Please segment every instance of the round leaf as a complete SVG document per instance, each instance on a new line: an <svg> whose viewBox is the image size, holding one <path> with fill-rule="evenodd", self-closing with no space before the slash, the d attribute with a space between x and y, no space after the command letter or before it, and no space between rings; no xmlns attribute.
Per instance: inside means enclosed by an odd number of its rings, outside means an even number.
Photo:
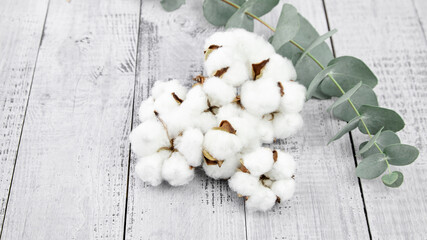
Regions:
<svg viewBox="0 0 427 240"><path fill-rule="evenodd" d="M357 166L356 171L356 175L361 178L368 179L373 179L381 175L387 168L387 164L385 160L385 155L381 153L379 153L370 156L366 158Z"/></svg>
<svg viewBox="0 0 427 240"><path fill-rule="evenodd" d="M204 15L208 22L216 26L222 26L226 24L228 20L237 10L237 9L224 2L220 0L204 0L203 7L203 11ZM240 6L241 5L246 1L244 0L228 0Z"/></svg>
<svg viewBox="0 0 427 240"><path fill-rule="evenodd" d="M298 32L300 24L298 14L296 8L289 4L284 3L282 9L276 28L272 42L273 47L277 50L286 43L293 39Z"/></svg>
<svg viewBox="0 0 427 240"><path fill-rule="evenodd" d="M419 153L418 149L413 146L404 144L393 144L384 148L383 152L387 155L388 160L389 164L393 165L402 166L407 165L415 161L418 157Z"/></svg>
<svg viewBox="0 0 427 240"><path fill-rule="evenodd" d="M307 88L316 75L322 70L311 58L305 56L301 61L295 68L297 73L297 81L302 84ZM304 48L307 48L313 41L319 37L318 33L315 29L305 18L298 14L300 26L297 35L292 39ZM333 57L332 52L327 44L324 42L319 45L310 51L310 52L322 65L326 66ZM301 50L289 42L281 47L277 52L279 54L292 60L294 64L295 64L302 54ZM320 99L330 98L319 91L321 90L316 90L313 96Z"/></svg>
<svg viewBox="0 0 427 240"><path fill-rule="evenodd" d="M394 132L400 131L405 126L403 119L395 111L388 109L375 106L365 105L360 107L359 112L362 116L365 123L371 133L374 134L380 130L383 126L385 130L390 130ZM359 130L363 133L367 134L367 131L361 121L359 124Z"/></svg>
<svg viewBox="0 0 427 240"><path fill-rule="evenodd" d="M388 130L386 131L382 131L376 140L377 145L379 146L382 151L385 147L386 147L393 144L400 143L400 139L399 138L394 132ZM372 146L365 152L360 155L364 158L365 158L370 155L377 153L380 153L378 149L374 146ZM365 142L364 142L360 145L359 150L360 150L369 142L367 141Z"/></svg>
<svg viewBox="0 0 427 240"><path fill-rule="evenodd" d="M253 25L254 27L253 19L246 14L247 11L258 17L262 16L269 12L278 4L279 0L248 0L241 6L239 10L234 13L226 23L226 28L243 28L249 31L253 31Z"/></svg>
<svg viewBox="0 0 427 240"><path fill-rule="evenodd" d="M391 184L387 183L383 180L383 182L386 186L390 187L395 188L399 187L403 183L404 177L402 173L398 171L393 171L392 174L396 174L397 175L397 179L393 182ZM383 178L385 176L384 174Z"/></svg>
<svg viewBox="0 0 427 240"><path fill-rule="evenodd" d="M164 10L169 11L173 11L177 9L186 2L184 1L186 0L161 0L161 4L164 9Z"/></svg>
<svg viewBox="0 0 427 240"><path fill-rule="evenodd" d="M374 88L378 82L377 78L369 68L361 60L354 57L348 56L344 56L333 59L329 62L328 66L334 65L333 71L331 73L332 77L336 80L344 91L347 91L361 81L365 84L372 88ZM341 96L342 94L335 84L334 84L330 78L326 78L320 86L320 90L325 94L331 96Z"/></svg>
<svg viewBox="0 0 427 240"><path fill-rule="evenodd" d="M388 186L391 185L396 182L399 176L396 172L391 172L393 173L383 175L381 179L382 179L383 183Z"/></svg>
<svg viewBox="0 0 427 240"><path fill-rule="evenodd" d="M363 105L379 106L376 95L370 87L366 85L363 85L355 91L350 97L351 100L354 106L358 109ZM333 116L341 120L345 121L349 121L357 116L354 110L348 101L344 101L333 108L332 112Z"/></svg>
<svg viewBox="0 0 427 240"><path fill-rule="evenodd" d="M375 135L375 136L370 139L364 147L363 147L359 150L359 154L362 154L366 152L372 147L373 147L380 135L382 131L382 127Z"/></svg>
<svg viewBox="0 0 427 240"><path fill-rule="evenodd" d="M331 37L331 36L337 32L337 30L335 29L332 30L320 36L311 43L305 50L298 60L295 65L298 65L301 61L307 54L311 52L311 50L318 46L318 45L322 43L327 39Z"/></svg>
<svg viewBox="0 0 427 240"><path fill-rule="evenodd" d="M360 117L356 117L349 122L327 143L329 144L334 141L340 138L345 134L349 132L357 127L359 120L360 122Z"/></svg>

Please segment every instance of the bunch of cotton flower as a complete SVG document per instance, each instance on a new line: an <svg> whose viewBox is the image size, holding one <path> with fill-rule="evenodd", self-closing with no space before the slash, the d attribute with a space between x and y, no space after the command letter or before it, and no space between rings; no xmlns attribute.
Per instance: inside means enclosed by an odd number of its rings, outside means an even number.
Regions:
<svg viewBox="0 0 427 240"><path fill-rule="evenodd" d="M194 176L194 167L201 166L202 156L203 132L198 128L194 126L196 120L192 120L191 116L199 116L205 107L203 102L207 97L197 93L197 88L188 91L176 80L166 82L156 82L152 90L152 96L142 102L139 111L139 117L142 123L134 129L130 135L131 146L133 151L138 156L138 161L135 170L137 175L144 181L154 186L159 185L164 179L173 186L177 186L186 184L192 180Z"/></svg>
<svg viewBox="0 0 427 240"><path fill-rule="evenodd" d="M230 188L246 199L246 206L249 210L264 211L271 209L275 203L290 199L293 195L295 190L295 182L293 178L295 171L296 164L292 156L279 150L273 150L261 147L252 152L243 155L240 168L229 180L229 184Z"/></svg>

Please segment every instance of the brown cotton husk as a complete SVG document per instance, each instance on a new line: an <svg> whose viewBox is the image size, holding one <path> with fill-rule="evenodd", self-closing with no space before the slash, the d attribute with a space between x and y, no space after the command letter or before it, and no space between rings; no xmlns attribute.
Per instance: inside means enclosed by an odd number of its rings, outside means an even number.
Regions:
<svg viewBox="0 0 427 240"><path fill-rule="evenodd" d="M231 124L231 123L226 120L225 120L221 121L221 122L219 126L220 128L232 134L235 134L236 132L236 131Z"/></svg>
<svg viewBox="0 0 427 240"><path fill-rule="evenodd" d="M203 152L204 159L207 165L219 165L217 166L221 167L224 161L225 160L218 160L212 156L209 152L204 149L203 148L202 154Z"/></svg>
<svg viewBox="0 0 427 240"><path fill-rule="evenodd" d="M179 104L180 104L184 101L178 97L175 93L174 91L172 94L172 95L175 101Z"/></svg>
<svg viewBox="0 0 427 240"><path fill-rule="evenodd" d="M273 158L274 162L277 162L278 154L279 153L275 150L272 151L273 155Z"/></svg>
<svg viewBox="0 0 427 240"><path fill-rule="evenodd" d="M281 82L279 82L277 83L279 88L280 88L280 93L282 97L283 97L285 93L284 92L284 88Z"/></svg>
<svg viewBox="0 0 427 240"><path fill-rule="evenodd" d="M229 68L230 67L226 67L224 68L223 68L219 70L216 71L214 75L216 77L221 78L223 74L225 74Z"/></svg>
<svg viewBox="0 0 427 240"><path fill-rule="evenodd" d="M280 203L281 201L280 197L276 196L277 197L276 200L277 203Z"/></svg>
<svg viewBox="0 0 427 240"><path fill-rule="evenodd" d="M197 76L192 79L198 83L203 84L204 83L206 78L204 76L200 75Z"/></svg>
<svg viewBox="0 0 427 240"><path fill-rule="evenodd" d="M267 59L260 62L261 63L252 64L252 69L253 79L255 80L261 77L262 76L262 72L264 68L269 61L269 59Z"/></svg>
<svg viewBox="0 0 427 240"><path fill-rule="evenodd" d="M245 109L241 102L241 97L240 96L236 96L233 100L232 103L236 103L243 111Z"/></svg>
<svg viewBox="0 0 427 240"><path fill-rule="evenodd" d="M205 57L205 59L206 61L209 56L214 50L219 48L223 46L214 45L210 45L207 50L204 51Z"/></svg>
<svg viewBox="0 0 427 240"><path fill-rule="evenodd" d="M243 161L244 160L240 159L241 166L237 169L241 171L241 172L250 174L250 171L244 166Z"/></svg>

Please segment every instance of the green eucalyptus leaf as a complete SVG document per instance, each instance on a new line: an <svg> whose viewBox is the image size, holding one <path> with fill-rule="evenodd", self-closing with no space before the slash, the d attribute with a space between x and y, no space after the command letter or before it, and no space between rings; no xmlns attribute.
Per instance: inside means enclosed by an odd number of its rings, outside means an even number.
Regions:
<svg viewBox="0 0 427 240"><path fill-rule="evenodd" d="M324 42L325 40L329 38L338 31L335 29L332 30L326 33L325 34L320 36L313 41L305 50L298 60L295 65L298 65L301 61L309 52L320 44Z"/></svg>
<svg viewBox="0 0 427 240"><path fill-rule="evenodd" d="M370 132L374 134L380 130L383 126L385 130L390 130L394 132L400 131L404 126L405 124L402 118L395 111L388 109L375 106L365 105L360 107L359 112L363 117L365 123ZM359 125L359 130L363 133L368 134L362 122Z"/></svg>
<svg viewBox="0 0 427 240"><path fill-rule="evenodd" d="M296 80L307 88L318 73L322 70L311 58L305 57L295 68L298 76ZM318 33L315 29L305 18L298 14L299 18L300 27L298 32L296 36L292 39L304 48L307 48L313 41L319 37ZM328 45L324 42L319 45L310 51L322 65L326 66L331 59L333 59L333 55ZM277 52L279 54L292 60L294 64L301 57L302 51L291 43L289 42L281 47ZM320 99L325 99L330 97L320 92L320 90L316 90L313 96Z"/></svg>
<svg viewBox="0 0 427 240"><path fill-rule="evenodd" d="M221 0L204 0L203 7L203 11L204 15L208 22L216 26L224 26L227 22L230 17L237 11L237 9L224 2ZM229 1L234 3L239 6L243 4L246 0L229 0Z"/></svg>
<svg viewBox="0 0 427 240"><path fill-rule="evenodd" d="M396 177L394 176L393 175L392 179L387 179L385 182L383 178L387 175L384 175L382 179L384 184L388 187L396 188L400 186L401 186L402 182L403 184L404 177L402 173L398 171L394 171L390 174L395 175L397 175L397 179L395 180L390 184L390 180L392 180Z"/></svg>
<svg viewBox="0 0 427 240"><path fill-rule="evenodd" d="M299 21L298 13L295 7L289 4L284 3L282 9L276 28L272 42L273 47L277 50L286 43L293 39L298 32L300 24Z"/></svg>
<svg viewBox="0 0 427 240"><path fill-rule="evenodd" d="M394 183L398 180L399 174L395 173L397 172L391 172L393 173L383 175L381 179L382 179L383 183L388 186L393 184Z"/></svg>
<svg viewBox="0 0 427 240"><path fill-rule="evenodd" d="M381 175L387 168L387 164L385 160L385 155L381 153L377 153L366 158L359 163L356 169L356 174L359 178L368 179L373 179Z"/></svg>
<svg viewBox="0 0 427 240"><path fill-rule="evenodd" d="M327 66L335 66L332 70L331 75L341 87L345 91L347 91L361 81L365 84L372 88L374 88L378 82L377 78L365 63L358 59L354 57L348 56L343 56L334 59L329 62ZM342 94L338 88L330 78L326 78L320 86L320 90L325 94L331 96L341 96Z"/></svg>
<svg viewBox="0 0 427 240"><path fill-rule="evenodd" d="M311 98L314 94L325 77L331 72L334 67L334 65L330 66L329 66L323 70L318 73L311 82L307 89L306 96L306 98L307 100Z"/></svg>
<svg viewBox="0 0 427 240"><path fill-rule="evenodd" d="M385 131L382 131L376 141L377 144L380 148L382 150L386 147L392 144L400 143L400 140L398 136L393 132L389 130ZM363 158L365 158L370 155L378 153L380 153L376 146L373 146L363 153L359 152ZM361 144L359 148L359 151L369 142L367 141Z"/></svg>
<svg viewBox="0 0 427 240"><path fill-rule="evenodd" d="M337 106L345 102L349 102L348 101L355 92L361 87L363 83L361 82L358 83L358 84L353 87L353 88L348 91L343 95L336 100L327 110L330 111L334 109Z"/></svg>
<svg viewBox="0 0 427 240"><path fill-rule="evenodd" d="M383 128L381 128L375 135L375 136L370 139L367 143L367 144L363 145L365 146L363 147L359 150L359 154L362 154L366 152L372 147L373 147L377 140L381 134Z"/></svg>
<svg viewBox="0 0 427 240"><path fill-rule="evenodd" d="M365 105L378 106L378 101L375 92L368 86L362 83L362 86L356 90L356 92L350 96L352 102L356 109L360 109L360 106ZM332 110L332 115L337 118L344 121L349 121L357 116L357 115L353 108L347 100L341 103L334 106ZM346 94L351 91L349 90Z"/></svg>
<svg viewBox="0 0 427 240"><path fill-rule="evenodd" d="M253 18L247 15L246 12L249 12L258 17L262 16L269 12L278 4L279 0L248 0L230 17L226 24L226 28L243 28L249 31L253 31L254 24L253 22Z"/></svg>
<svg viewBox="0 0 427 240"><path fill-rule="evenodd" d="M413 146L404 144L393 144L384 148L383 152L387 155L388 160L389 164L393 165L402 166L410 164L416 160L419 154L419 150Z"/></svg>
<svg viewBox="0 0 427 240"><path fill-rule="evenodd" d="M186 0L161 0L160 2L164 10L169 11L173 11L177 9L186 2L184 1Z"/></svg>
<svg viewBox="0 0 427 240"><path fill-rule="evenodd" d="M327 143L329 144L334 141L340 138L345 134L356 128L361 118L359 115L358 117L357 117L353 119L349 122Z"/></svg>

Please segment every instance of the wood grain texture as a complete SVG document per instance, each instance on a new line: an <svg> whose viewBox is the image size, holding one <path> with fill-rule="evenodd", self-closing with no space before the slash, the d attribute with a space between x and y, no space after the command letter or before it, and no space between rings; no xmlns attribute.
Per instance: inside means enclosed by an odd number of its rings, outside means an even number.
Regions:
<svg viewBox="0 0 427 240"><path fill-rule="evenodd" d="M126 232L126 239L245 239L245 221L243 200L230 190L225 181L216 181L205 176L202 170L198 169L195 179L187 185L180 187L171 187L166 183L156 187L147 186L134 174L134 168L137 159L133 155L131 163ZM140 40L138 63L138 74L136 83L134 125L139 124L137 113L141 101L150 95L150 89L155 81L165 81L176 78L189 87L193 84L192 78L203 72L203 40L217 30L204 19L202 11L202 0L191 0L176 11L169 13L164 11L158 1L143 1L141 13Z"/></svg>
<svg viewBox="0 0 427 240"><path fill-rule="evenodd" d="M86 0L74 0L70 1L51 1L33 83L22 136L10 198L5 219L2 240L17 239L117 239L123 238L129 146L127 140L131 123L132 102L135 73L136 48L139 13L139 1L131 0L116 1Z"/></svg>
<svg viewBox="0 0 427 240"><path fill-rule="evenodd" d="M374 239L427 239L427 205L425 199L427 199L427 191L425 187L427 167L425 160L427 150L426 146L427 140L427 108L425 104L427 89L427 47L424 33L414 5L412 1L363 0L342 1L336 0L327 0L326 4L331 27L337 28L341 31L334 36L334 44L337 55L353 55L362 59L372 68L379 78L379 84L375 89L379 98L380 105L393 109L402 115L406 123L404 130L398 133L402 142L417 146L420 150L420 156L414 164L406 167L392 168L401 170L405 176L405 180L402 186L397 189L386 188L379 179L371 181L362 181L363 189L372 237ZM368 138L357 133L355 141L356 147Z"/></svg>
<svg viewBox="0 0 427 240"><path fill-rule="evenodd" d="M290 200L274 207L272 211L264 213L247 213L247 231L248 239L368 239L369 235L359 186L355 173L355 165L351 149L351 144L348 135L344 137L342 141L334 145L326 145L328 140L344 125L333 119L325 109L333 102L325 100L320 101L312 100L304 106L303 115L305 126L301 132L295 136L279 142L275 147L291 153L296 159L298 165L296 176L297 187L294 197ZM298 10L304 16L313 24L320 34L327 32L327 26L322 1L290 1ZM281 9L278 5L269 16L263 17L268 23L276 24ZM263 27L259 34L266 31Z"/></svg>
<svg viewBox="0 0 427 240"><path fill-rule="evenodd" d="M35 65L42 34L48 4L47 0L41 1L21 0L17 1L11 0L1 1L0 14L0 119L0 224L3 223L4 215L11 183L16 156L23 123Z"/></svg>

